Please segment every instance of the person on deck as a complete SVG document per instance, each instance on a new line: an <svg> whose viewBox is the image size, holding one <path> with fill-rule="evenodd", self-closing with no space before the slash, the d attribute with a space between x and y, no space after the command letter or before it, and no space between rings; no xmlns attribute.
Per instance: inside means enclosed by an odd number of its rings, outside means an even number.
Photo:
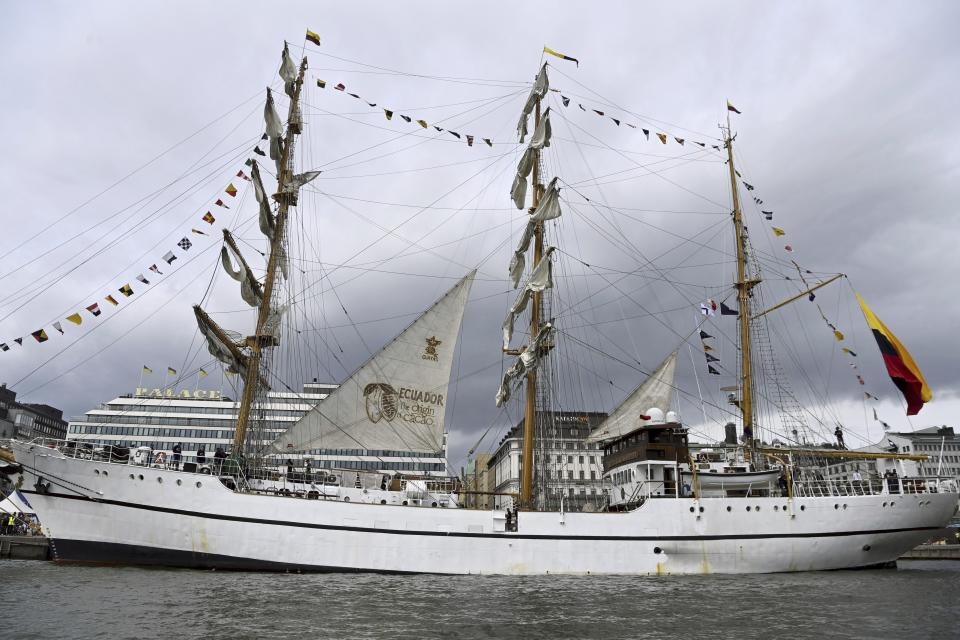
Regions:
<svg viewBox="0 0 960 640"><path fill-rule="evenodd" d="M834 434L837 440L838 448L841 449L846 449L843 432L841 426L838 424L834 432Z"/></svg>
<svg viewBox="0 0 960 640"><path fill-rule="evenodd" d="M172 462L174 470L179 470L181 458L182 450L180 443L176 443L171 451L173 451Z"/></svg>
<svg viewBox="0 0 960 640"><path fill-rule="evenodd" d="M206 455L204 446L200 445L196 452L196 460L198 465L202 465L206 463Z"/></svg>
<svg viewBox="0 0 960 640"><path fill-rule="evenodd" d="M223 460L226 460L227 455L225 451L222 447L217 447L214 454L215 463L215 471L218 475L222 472Z"/></svg>
<svg viewBox="0 0 960 640"><path fill-rule="evenodd" d="M785 474L781 474L778 479L778 485L780 490L781 496L788 497L788 483Z"/></svg>

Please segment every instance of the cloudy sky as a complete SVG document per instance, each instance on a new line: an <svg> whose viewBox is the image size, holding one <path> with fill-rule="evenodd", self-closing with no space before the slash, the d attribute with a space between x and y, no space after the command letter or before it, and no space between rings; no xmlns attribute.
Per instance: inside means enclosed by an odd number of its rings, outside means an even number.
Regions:
<svg viewBox="0 0 960 640"><path fill-rule="evenodd" d="M723 158L712 151L728 98L744 112L734 120L738 169L755 190L742 192L751 239L767 285L762 302L770 304L797 291L795 259L814 279L843 271L850 279L818 291L817 301L857 355L855 372L812 303L804 301L770 319L769 340L803 414L820 433L841 420L857 445L881 437L872 409L899 431L951 423L960 406L957 352L958 139L956 3L683 3L482 3L284 3L282 10L251 2L19 3L1 1L0 129L9 151L0 180L0 341L12 346L0 355L0 377L29 401L51 403L72 417L135 387L143 364L153 367L157 386L167 365L187 372L203 365L190 306L202 299L220 323L244 332L251 321L232 283L216 270L220 228L231 228L252 257L262 244L251 218L256 206L236 174L262 131L264 86L274 86L283 40L300 56L306 27L321 34L322 47L307 46L306 131L297 148L298 167L325 171L303 195L296 219L294 286L310 285L292 316L303 347L284 347L278 357L288 384L342 378L469 269L479 267L451 386L451 463L457 466L482 433L491 445L520 414L516 405L499 412L492 401L501 371L498 328L512 299L505 268L524 221L507 196L517 159L516 120L545 45L579 58L580 66L550 58L554 136L544 170L563 179L564 217L549 231L558 253L553 311L562 332L553 366L561 408L608 410L671 350L681 347L678 409L701 434L715 436L726 417L721 386L733 384L735 329L730 318L712 318L704 328L716 337L723 375L707 380L698 341L683 342L698 322L698 301L728 298L732 279L729 182ZM855 288L911 350L933 389L936 399L909 421L855 306ZM478 138L474 146L383 114L382 106ZM114 310L103 298L129 281L137 293ZM212 206L232 179L242 189L229 211ZM146 270L172 248L181 258L160 277ZM775 237L759 209L771 209L787 236ZM646 140L639 128L670 134L668 145ZM329 89L339 81L377 108ZM40 326L52 337L42 345L29 336ZM104 309L96 320L82 308L95 301ZM78 328L63 319L79 310L85 319ZM882 398L876 405L862 402L864 388ZM212 228L199 219L209 208L218 218ZM186 253L175 246L186 235L195 243ZM193 226L215 234L208 239L190 233ZM212 389L221 383L217 373L203 382Z"/></svg>

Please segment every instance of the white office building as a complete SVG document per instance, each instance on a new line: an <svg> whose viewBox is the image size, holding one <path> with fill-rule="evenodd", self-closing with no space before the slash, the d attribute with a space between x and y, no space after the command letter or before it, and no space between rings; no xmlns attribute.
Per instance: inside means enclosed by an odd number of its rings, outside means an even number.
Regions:
<svg viewBox="0 0 960 640"><path fill-rule="evenodd" d="M605 500L602 483L603 469L602 458L603 452L599 445L587 443L585 438L608 414L594 412L537 412L539 438L534 452L535 478L536 490L544 507L559 509L562 497L564 510L573 511L602 506ZM488 471L493 473L494 491L499 494L519 494L523 440L523 422L515 426L503 437L488 464ZM515 505L515 500L509 495L496 495L493 502L497 508L506 508Z"/></svg>
<svg viewBox="0 0 960 640"><path fill-rule="evenodd" d="M162 389L137 388L135 393L118 397L69 422L67 439L100 446L111 445L128 447L149 446L170 456L174 444L181 446L184 461L193 461L197 450L202 446L208 458L212 457L218 446L229 452L232 446L239 403L215 390L166 388ZM447 476L446 450L432 454L379 450L353 449L318 449L290 456L298 468L305 458L310 459L312 469L349 469L413 475ZM302 393L284 392L268 392L268 403L260 406L264 415L266 440L271 441L327 396L338 385L313 382L305 384Z"/></svg>

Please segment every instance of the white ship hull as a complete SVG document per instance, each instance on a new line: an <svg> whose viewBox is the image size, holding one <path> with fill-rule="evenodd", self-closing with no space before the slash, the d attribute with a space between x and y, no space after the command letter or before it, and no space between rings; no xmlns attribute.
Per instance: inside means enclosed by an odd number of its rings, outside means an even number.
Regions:
<svg viewBox="0 0 960 640"><path fill-rule="evenodd" d="M851 568L893 561L947 523L958 507L956 493L788 498L650 499L634 511L619 513L519 513L517 532L505 531L505 512L411 507L236 493L226 488L215 477L138 466L67 458L54 449L14 442L15 455L25 468L22 488L53 543L55 557L62 561L177 566L181 567L268 570L462 574L665 574L760 573Z"/></svg>

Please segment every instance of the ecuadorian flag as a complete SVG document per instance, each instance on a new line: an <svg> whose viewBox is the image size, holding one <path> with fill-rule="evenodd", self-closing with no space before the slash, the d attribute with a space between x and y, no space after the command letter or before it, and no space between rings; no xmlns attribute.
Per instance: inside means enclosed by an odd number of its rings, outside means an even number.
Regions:
<svg viewBox="0 0 960 640"><path fill-rule="evenodd" d="M908 351L899 341L896 337L872 311L860 295L856 295L867 323L871 329L877 342L889 375L906 400L907 404L907 415L916 415L925 403L932 399L932 393L921 372Z"/></svg>

